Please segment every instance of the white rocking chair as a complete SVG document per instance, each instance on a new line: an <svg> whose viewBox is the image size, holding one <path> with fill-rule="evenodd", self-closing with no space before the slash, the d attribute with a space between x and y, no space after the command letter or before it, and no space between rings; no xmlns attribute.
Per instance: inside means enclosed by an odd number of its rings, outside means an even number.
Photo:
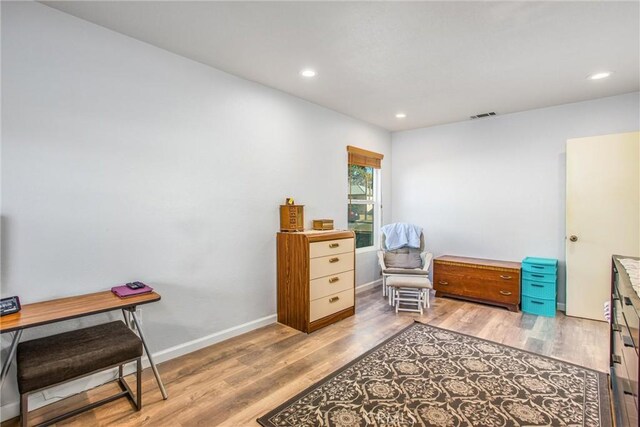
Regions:
<svg viewBox="0 0 640 427"><path fill-rule="evenodd" d="M385 244L386 236L381 232L381 249L378 253L378 259L382 272L382 280L383 296L388 296L389 304L395 306L396 311L407 311L423 313L423 308L430 307L429 294L432 284L429 278L429 271L433 257L431 253L424 251L424 234L420 234L420 248L404 248L388 251ZM406 256L415 258L415 254L419 254L421 266L411 268L386 266L385 258L397 258L399 254L410 254Z"/></svg>

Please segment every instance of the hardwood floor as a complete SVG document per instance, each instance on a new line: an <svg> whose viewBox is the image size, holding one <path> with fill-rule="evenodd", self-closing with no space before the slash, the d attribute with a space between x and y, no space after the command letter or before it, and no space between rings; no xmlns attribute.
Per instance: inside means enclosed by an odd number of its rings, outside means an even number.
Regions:
<svg viewBox="0 0 640 427"><path fill-rule="evenodd" d="M308 335L279 324L273 324L159 365L159 369L170 397L163 401L149 368L143 374L143 410L134 413L131 403L121 399L58 424L67 426L108 425L120 426L217 425L232 426L257 425L255 419L353 359L417 319L432 325L472 335L603 371L608 369L608 331L606 323L567 317L559 313L556 318L545 318L472 303L443 298L432 299L431 307L422 315L411 313L395 313L382 297L379 287L357 295L355 316ZM30 425L84 403L97 400L114 391L118 387L109 385L74 396L30 413ZM16 418L3 423L3 427L19 425ZM129 375L128 380L133 384L134 378Z"/></svg>

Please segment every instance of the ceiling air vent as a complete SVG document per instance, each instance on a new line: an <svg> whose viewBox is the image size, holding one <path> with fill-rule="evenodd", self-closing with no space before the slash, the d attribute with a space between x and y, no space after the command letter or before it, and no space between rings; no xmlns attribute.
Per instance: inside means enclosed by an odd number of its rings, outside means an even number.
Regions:
<svg viewBox="0 0 640 427"><path fill-rule="evenodd" d="M495 112L489 112L487 113L483 113L471 116L470 115L470 119L476 119L489 117L493 116L497 116Z"/></svg>

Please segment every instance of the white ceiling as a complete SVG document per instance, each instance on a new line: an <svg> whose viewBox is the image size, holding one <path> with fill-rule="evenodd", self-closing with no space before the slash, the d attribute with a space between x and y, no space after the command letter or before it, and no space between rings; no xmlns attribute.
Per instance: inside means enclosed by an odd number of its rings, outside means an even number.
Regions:
<svg viewBox="0 0 640 427"><path fill-rule="evenodd" d="M117 2L113 1L44 1L47 5L167 50L250 80L261 83L390 130L401 130L465 120L471 115L492 111L502 114L630 92L639 90L640 11L638 2L218 2L156 1ZM598 81L587 80L587 75L602 70L614 71L610 78ZM313 67L319 74L313 79L304 79L298 74L303 67ZM408 115L405 119L394 118L400 110Z"/></svg>

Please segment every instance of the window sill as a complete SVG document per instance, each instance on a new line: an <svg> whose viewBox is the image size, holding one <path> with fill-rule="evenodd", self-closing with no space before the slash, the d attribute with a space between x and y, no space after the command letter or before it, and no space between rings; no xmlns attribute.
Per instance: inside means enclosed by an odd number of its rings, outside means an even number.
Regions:
<svg viewBox="0 0 640 427"><path fill-rule="evenodd" d="M369 246L371 247L357 248L356 251L356 255L361 254L375 252L377 252L379 249L374 246Z"/></svg>

